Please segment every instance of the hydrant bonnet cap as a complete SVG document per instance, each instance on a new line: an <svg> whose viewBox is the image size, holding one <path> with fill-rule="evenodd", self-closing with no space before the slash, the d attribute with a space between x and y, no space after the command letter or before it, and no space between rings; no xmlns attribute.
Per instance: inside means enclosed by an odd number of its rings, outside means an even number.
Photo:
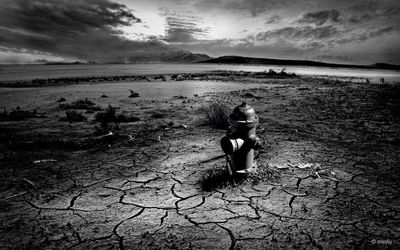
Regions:
<svg viewBox="0 0 400 250"><path fill-rule="evenodd" d="M249 105L244 102L242 104L238 106L234 109L232 114L229 116L229 120L232 122L247 123L256 123L258 122L258 118L256 114L255 115L255 110Z"/></svg>

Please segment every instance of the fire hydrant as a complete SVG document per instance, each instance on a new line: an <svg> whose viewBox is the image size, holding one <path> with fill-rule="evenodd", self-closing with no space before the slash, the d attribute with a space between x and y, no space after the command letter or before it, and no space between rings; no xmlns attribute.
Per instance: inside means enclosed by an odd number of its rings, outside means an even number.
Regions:
<svg viewBox="0 0 400 250"><path fill-rule="evenodd" d="M243 174L255 172L257 168L256 163L254 160L254 149L260 148L260 140L256 135L256 127L258 124L258 117L252 107L243 102L241 105L237 106L229 116L228 120L230 125L227 132L226 136L221 139L221 149L225 152L226 156L227 169L230 175L237 174Z"/></svg>

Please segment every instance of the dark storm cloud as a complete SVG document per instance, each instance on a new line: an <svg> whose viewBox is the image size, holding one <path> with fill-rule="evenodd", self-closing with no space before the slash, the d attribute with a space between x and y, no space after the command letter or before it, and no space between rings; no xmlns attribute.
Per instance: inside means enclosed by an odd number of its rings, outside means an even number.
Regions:
<svg viewBox="0 0 400 250"><path fill-rule="evenodd" d="M372 38L381 37L384 35L395 32L396 32L400 31L392 26L382 28L371 31L358 32L350 33L347 34L343 37L334 41L339 44L343 44L355 42L360 43Z"/></svg>
<svg viewBox="0 0 400 250"><path fill-rule="evenodd" d="M354 14L350 15L349 20L350 23L353 24L358 24L366 22L372 19L373 18L371 14L365 13L363 14Z"/></svg>
<svg viewBox="0 0 400 250"><path fill-rule="evenodd" d="M266 24L276 24L280 22L282 18L278 15L275 15L268 17L265 23Z"/></svg>
<svg viewBox="0 0 400 250"><path fill-rule="evenodd" d="M378 1L368 0L363 0L365 1L361 1L357 2L349 7L349 10L356 12L363 12L373 10L379 9L380 5Z"/></svg>
<svg viewBox="0 0 400 250"><path fill-rule="evenodd" d="M393 16L399 17L400 13L400 7L390 7L392 8L387 8L384 14L384 15Z"/></svg>
<svg viewBox="0 0 400 250"><path fill-rule="evenodd" d="M170 42L192 42L198 40L198 38L206 35L208 30L198 27L198 22L199 22L198 18L192 17L180 18L182 17L174 17L170 16L166 18L167 27L165 33L167 34L163 40Z"/></svg>
<svg viewBox="0 0 400 250"><path fill-rule="evenodd" d="M71 0L2 0L0 12L0 25L10 28L17 28L31 32L42 34L51 34L70 33L82 31L89 31L93 29L112 30L108 27L115 27L119 25L129 25L136 22L142 21L133 15L124 5L110 2L106 0L91 0L87 1Z"/></svg>
<svg viewBox="0 0 400 250"><path fill-rule="evenodd" d="M389 27L382 28L375 31L370 32L369 35L370 38L377 37L381 36L385 34L390 33L396 30L393 26L387 26Z"/></svg>
<svg viewBox="0 0 400 250"><path fill-rule="evenodd" d="M117 27L135 24L141 22L139 18L133 15L131 11L124 5L105 0L0 0L0 46L11 48L21 48L36 51L48 52L56 55L103 61L122 61L143 60L166 52L170 49L156 41L146 42L134 42L123 38Z"/></svg>
<svg viewBox="0 0 400 250"><path fill-rule="evenodd" d="M259 33L255 36L257 40L266 41L273 39L277 39L300 40L318 40L330 38L340 34L340 31L334 27L330 25L330 26L317 27L315 28L310 26L300 27L288 27Z"/></svg>
<svg viewBox="0 0 400 250"><path fill-rule="evenodd" d="M382 2L374 1L362 1L364 2L359 2L347 8L349 18L348 19L349 23L354 24L358 24L367 22L372 20L384 20L388 23L389 22L399 22L400 13L400 9L399 2L391 1L380 1Z"/></svg>
<svg viewBox="0 0 400 250"><path fill-rule="evenodd" d="M336 23L340 21L341 15L339 11L337 10L322 10L324 11L310 12L302 15L302 17L296 22L303 24L314 24L318 26L320 26L328 22L331 22Z"/></svg>
<svg viewBox="0 0 400 250"><path fill-rule="evenodd" d="M233 11L238 12L244 12L249 13L253 16L256 16L267 11L273 10L287 5L291 2L295 2L290 0L202 0L196 1L195 6L200 9L205 10L220 9Z"/></svg>

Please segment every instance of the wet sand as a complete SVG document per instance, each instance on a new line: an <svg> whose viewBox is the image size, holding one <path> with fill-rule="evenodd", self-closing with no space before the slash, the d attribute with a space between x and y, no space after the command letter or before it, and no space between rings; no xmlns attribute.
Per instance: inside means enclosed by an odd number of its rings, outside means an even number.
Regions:
<svg viewBox="0 0 400 250"><path fill-rule="evenodd" d="M141 248L274 249L278 248L341 249L357 248L362 249L399 248L400 184L399 158L400 154L400 85L370 85L332 80L301 77L277 77L250 75L234 76L225 73L206 75L183 80L213 80L243 84L256 83L260 86L225 92L203 93L195 96L178 96L166 99L135 99L117 95L100 98L99 92L85 92L85 97L104 108L109 104L119 107L118 113L139 118L137 122L119 124L112 137L104 137L95 133L98 123L93 120L98 111L78 110L88 121L72 123L59 120L66 115L57 101L61 96L35 94L30 98L37 98L38 117L19 121L0 121L0 183L1 231L0 244L1 248L113 248L120 249ZM200 184L209 169L225 169L219 142L225 131L201 125L200 118L211 102L225 103L231 110L243 101L253 106L261 119L257 134L266 144L266 150L260 151L258 161L260 170L274 172L280 178L225 187L205 192ZM19 93L10 96L10 109L15 107ZM50 87L39 87L37 91L45 93ZM74 101L74 96L65 96L67 103ZM36 108L25 106L24 111Z"/></svg>

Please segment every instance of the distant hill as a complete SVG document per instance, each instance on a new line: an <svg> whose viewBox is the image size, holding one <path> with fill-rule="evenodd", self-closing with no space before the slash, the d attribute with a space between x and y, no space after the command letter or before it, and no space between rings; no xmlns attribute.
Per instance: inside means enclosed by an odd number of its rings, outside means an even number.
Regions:
<svg viewBox="0 0 400 250"><path fill-rule="evenodd" d="M379 69L383 69L400 70L400 65L394 65L383 63L378 63L371 65L360 65L340 64L326 63L314 61L306 60L286 60L280 59L258 58L249 57L233 56L221 56L223 57L214 58L198 62L200 63L221 64L242 64L265 65L281 65L304 66L308 66L331 67L335 67L358 68L364 68Z"/></svg>
<svg viewBox="0 0 400 250"><path fill-rule="evenodd" d="M212 58L205 54L198 54L189 52L191 51L172 48L161 52L158 51L148 52L134 56L131 56L123 60L94 60L66 61L62 61L56 62L52 61L48 61L44 59L37 60L31 63L36 64L59 65L84 64L110 64L133 63L195 63L201 61L206 61Z"/></svg>
<svg viewBox="0 0 400 250"><path fill-rule="evenodd" d="M163 53L161 53L158 59L161 62L166 62L185 63L195 63L201 61L206 61L211 59L212 58L205 54L194 54L187 50L173 50Z"/></svg>

